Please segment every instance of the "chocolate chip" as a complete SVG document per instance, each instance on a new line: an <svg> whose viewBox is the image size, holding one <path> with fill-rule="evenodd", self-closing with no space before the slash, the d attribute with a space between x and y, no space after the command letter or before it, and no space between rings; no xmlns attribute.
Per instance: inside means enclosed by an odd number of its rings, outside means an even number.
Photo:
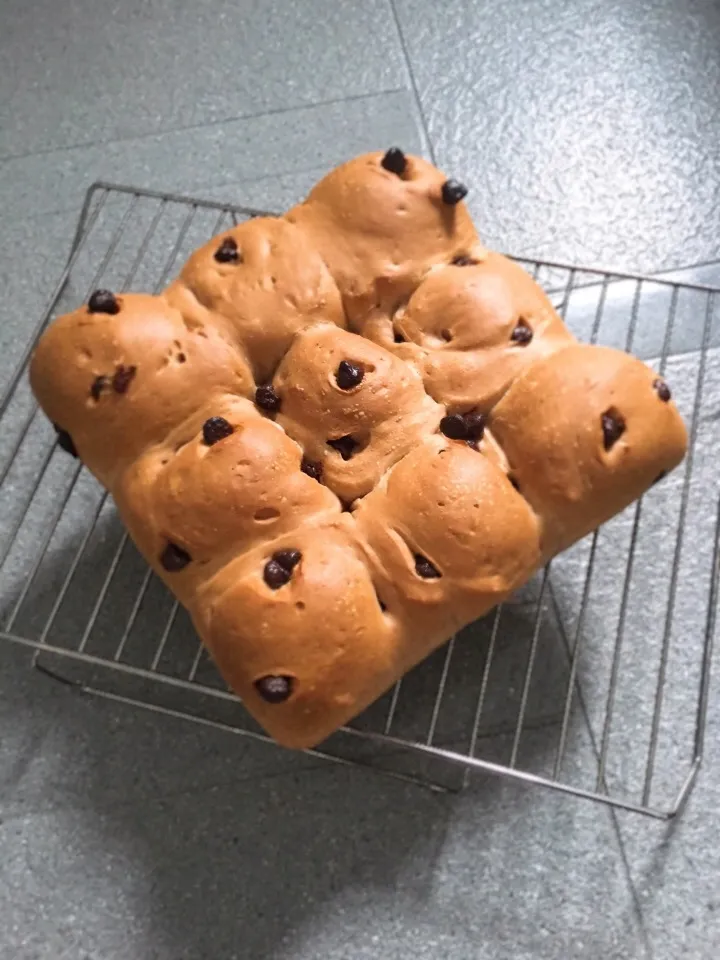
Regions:
<svg viewBox="0 0 720 960"><path fill-rule="evenodd" d="M255 686L259 694L267 703L278 704L283 702L291 696L293 684L293 678L286 676L276 676L271 675L260 678L255 682Z"/></svg>
<svg viewBox="0 0 720 960"><path fill-rule="evenodd" d="M204 443L209 447L233 434L234 428L225 418L218 416L214 416L204 422L202 430Z"/></svg>
<svg viewBox="0 0 720 960"><path fill-rule="evenodd" d="M108 387L110 382L108 376L100 375L94 379L90 389L90 394L95 401L98 401L102 392Z"/></svg>
<svg viewBox="0 0 720 960"><path fill-rule="evenodd" d="M360 384L364 377L364 369L359 365L347 360L342 360L339 365L336 372L335 377L338 387L343 390L349 390Z"/></svg>
<svg viewBox="0 0 720 960"><path fill-rule="evenodd" d="M112 379L112 387L115 392L119 394L125 394L136 374L137 370L136 366L128 366L118 365Z"/></svg>
<svg viewBox="0 0 720 960"><path fill-rule="evenodd" d="M512 341L521 345L526 345L532 341L533 337L533 330L522 321L520 321L513 330L510 338Z"/></svg>
<svg viewBox="0 0 720 960"><path fill-rule="evenodd" d="M272 560L288 572L292 571L302 558L302 554L299 550L292 548L277 551L272 555Z"/></svg>
<svg viewBox="0 0 720 960"><path fill-rule="evenodd" d="M468 266L477 265L479 261L469 256L464 254L460 254L452 259L451 264L457 266Z"/></svg>
<svg viewBox="0 0 720 960"><path fill-rule="evenodd" d="M100 289L93 292L88 301L88 311L91 313L102 313L111 315L115 315L119 313L120 307L116 297L110 290Z"/></svg>
<svg viewBox="0 0 720 960"><path fill-rule="evenodd" d="M190 563L192 559L189 553L179 546L170 541L168 543L160 556L160 562L164 569L169 572L177 572L181 570Z"/></svg>
<svg viewBox="0 0 720 960"><path fill-rule="evenodd" d="M469 437L476 442L482 439L486 424L486 420L485 416L477 412L473 411L463 415Z"/></svg>
<svg viewBox="0 0 720 960"><path fill-rule="evenodd" d="M327 441L327 444L340 453L343 460L348 461L352 456L358 444L351 436L347 435L345 436Z"/></svg>
<svg viewBox="0 0 720 960"><path fill-rule="evenodd" d="M263 572L263 577L266 583L271 589L276 590L288 583L291 577L291 571L286 569L274 559L269 559L265 565Z"/></svg>
<svg viewBox="0 0 720 960"><path fill-rule="evenodd" d="M441 574L433 564L425 557L416 553L414 558L415 562L415 569L417 574L421 577L427 579L433 579L440 578Z"/></svg>
<svg viewBox="0 0 720 960"><path fill-rule="evenodd" d="M231 237L226 237L216 251L213 258L220 263L236 263L240 261L240 256L237 243L235 239Z"/></svg>
<svg viewBox="0 0 720 960"><path fill-rule="evenodd" d="M626 430L626 425L624 420L620 414L613 410L603 413L601 419L605 450L610 450Z"/></svg>
<svg viewBox="0 0 720 960"><path fill-rule="evenodd" d="M470 438L467 424L465 418L459 414L450 414L442 418L440 422L440 429L443 434L450 439L457 440L466 440Z"/></svg>
<svg viewBox="0 0 720 960"><path fill-rule="evenodd" d="M272 386L273 385L263 385L258 387L255 394L255 404L261 409L270 413L278 413L281 407L281 400Z"/></svg>
<svg viewBox="0 0 720 960"><path fill-rule="evenodd" d="M656 379L653 384L653 386L656 391L659 398L664 402L669 402L672 397L671 391L668 385L662 379Z"/></svg>
<svg viewBox="0 0 720 960"><path fill-rule="evenodd" d="M57 442L59 447L64 451L77 459L78 454L72 438L69 433L61 428L56 424L52 424L57 435Z"/></svg>
<svg viewBox="0 0 720 960"><path fill-rule="evenodd" d="M401 149L397 147L391 147L385 153L381 161L381 166L390 172L400 176L405 172L407 163L407 158Z"/></svg>
<svg viewBox="0 0 720 960"><path fill-rule="evenodd" d="M441 193L443 202L448 205L457 205L467 195L468 189L463 183L451 178L443 184Z"/></svg>
<svg viewBox="0 0 720 960"><path fill-rule="evenodd" d="M318 482L322 482L323 470L322 462L317 461L313 461L305 457L303 457L301 464L301 471Z"/></svg>

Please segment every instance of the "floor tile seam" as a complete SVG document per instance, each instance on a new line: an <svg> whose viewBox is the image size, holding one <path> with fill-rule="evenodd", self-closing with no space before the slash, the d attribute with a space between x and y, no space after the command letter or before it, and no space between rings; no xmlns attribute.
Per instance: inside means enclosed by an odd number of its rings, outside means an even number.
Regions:
<svg viewBox="0 0 720 960"><path fill-rule="evenodd" d="M406 67L412 95L418 117L420 129L425 148L432 163L437 165L435 147L430 135L429 126L421 101L417 80L410 56L409 49L405 35L401 25L400 17L397 9L396 0L388 0Z"/></svg>
<svg viewBox="0 0 720 960"><path fill-rule="evenodd" d="M180 133L212 128L228 124L262 119L269 117L355 102L410 92L407 87L393 87L371 92L352 94L346 96L302 102L295 105L225 116L217 119L193 124L182 124L140 134L85 141L11 154L0 155L0 166L15 160L25 160L85 148L113 145L119 143L128 143Z"/></svg>

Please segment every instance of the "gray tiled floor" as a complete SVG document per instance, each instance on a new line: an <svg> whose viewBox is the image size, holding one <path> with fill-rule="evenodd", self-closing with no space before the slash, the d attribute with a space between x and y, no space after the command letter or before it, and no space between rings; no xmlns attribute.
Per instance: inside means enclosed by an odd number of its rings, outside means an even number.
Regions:
<svg viewBox="0 0 720 960"><path fill-rule="evenodd" d="M706 0L644 4L402 0L280 2L65 0L33 3L0 2L0 377L8 376L61 268L83 190L97 176L272 207L292 204L325 169L353 153L397 142L412 150L432 148L441 164L473 184L472 206L487 240L514 251L656 269L719 258L720 186L720 4ZM454 957L470 960L675 957L714 958L720 948L718 684L712 686L708 760L688 810L674 831L579 802L481 778L461 797L438 796L399 782L278 752L265 745L79 695L30 670L27 652L0 644L0 959L8 960L154 960ZM711 470L710 438L698 470ZM717 281L717 268L704 267L701 279Z"/></svg>

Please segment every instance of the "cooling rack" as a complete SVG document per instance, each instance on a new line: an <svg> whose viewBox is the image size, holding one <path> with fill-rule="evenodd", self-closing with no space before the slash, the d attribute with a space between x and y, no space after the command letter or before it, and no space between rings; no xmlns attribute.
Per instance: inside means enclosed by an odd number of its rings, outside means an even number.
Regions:
<svg viewBox="0 0 720 960"><path fill-rule="evenodd" d="M664 819L677 816L688 799L701 763L720 569L720 345L720 291L711 286L553 262L521 261L548 291L576 336L633 351L667 376L690 431L690 451L682 466L629 510L555 560L508 603L454 637L358 719L312 753L331 761L364 765L438 789L461 789L472 773L494 774ZM98 182L87 191L67 264L0 404L0 639L32 647L36 666L80 690L254 738L267 739L212 668L184 612L147 567L124 532L108 496L81 465L65 455L28 389L27 363L37 337L53 316L79 305L93 288L160 290L192 250L225 227L264 211Z"/></svg>

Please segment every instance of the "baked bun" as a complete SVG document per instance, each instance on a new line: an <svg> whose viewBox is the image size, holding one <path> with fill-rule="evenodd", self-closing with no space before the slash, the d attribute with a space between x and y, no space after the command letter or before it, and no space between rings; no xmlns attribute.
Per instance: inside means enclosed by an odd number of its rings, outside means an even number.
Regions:
<svg viewBox="0 0 720 960"><path fill-rule="evenodd" d="M331 172L313 188L306 201L290 210L286 217L301 228L327 265L340 291L350 326L356 329L371 308L392 309L406 299L431 267L461 256L481 256L484 252L463 200L467 189L456 180L450 179L421 158L405 155L395 147L385 153L370 153L351 160Z"/></svg>
<svg viewBox="0 0 720 960"><path fill-rule="evenodd" d="M197 410L200 399L214 391L252 398L256 383L242 353L227 340L222 328L210 323L187 328L182 314L162 298L135 293L115 294L98 290L89 304L56 320L42 336L33 357L30 372L31 386L40 404L51 421L71 436L77 452L104 485L111 487L117 475L153 443L160 443Z"/></svg>
<svg viewBox="0 0 720 960"><path fill-rule="evenodd" d="M519 265L498 253L490 253L479 259L463 258L461 262L433 269L419 285L407 303L390 316L377 310L363 329L364 334L407 360L422 372L426 389L433 398L453 410L478 409L486 413L496 404L513 381L536 360L574 342L574 338L567 329L544 292Z"/></svg>
<svg viewBox="0 0 720 960"><path fill-rule="evenodd" d="M115 490L115 498L122 517L145 556L149 558L155 570L179 596L186 597L203 581L239 554L270 542L305 524L316 524L323 518L341 514L341 505L332 492L301 471L302 451L277 425L261 416L249 400L219 394L200 411L168 436L167 441L151 448L121 476Z"/></svg>
<svg viewBox="0 0 720 960"><path fill-rule="evenodd" d="M605 347L575 345L536 362L516 381L490 415L489 426L506 454L513 479L542 522L543 554L547 559L622 511L683 459L687 445L687 432L664 380L642 362L625 353Z"/></svg>
<svg viewBox="0 0 720 960"><path fill-rule="evenodd" d="M338 290L320 255L297 228L283 218L262 217L250 220L220 234L191 255L180 275L180 284L207 309L227 319L246 355L259 384L269 380L297 332L319 321L328 321L344 328L345 320Z"/></svg>
<svg viewBox="0 0 720 960"><path fill-rule="evenodd" d="M526 500L518 494L489 447L482 441L475 450L466 443L435 436L411 452L388 472L376 489L359 503L353 515L375 561L381 595L398 597L414 626L421 628L422 620L441 609L450 633L485 613L530 577L540 563L540 536L538 520Z"/></svg>
<svg viewBox="0 0 720 960"><path fill-rule="evenodd" d="M426 394L419 374L389 352L359 336L327 325L318 325L299 334L281 364L273 381L273 387L279 403L278 423L303 449L306 460L313 464L325 483L347 504L370 492L386 470L426 437L436 431L445 411Z"/></svg>
<svg viewBox="0 0 720 960"><path fill-rule="evenodd" d="M320 741L367 706L395 680L399 668L398 657L399 624L382 610L365 558L349 517L345 516L314 529L302 528L266 547L241 556L208 583L191 608L196 624L224 677L253 714L278 742L290 747L304 747ZM284 554L297 558L286 578L268 578L268 567Z"/></svg>

